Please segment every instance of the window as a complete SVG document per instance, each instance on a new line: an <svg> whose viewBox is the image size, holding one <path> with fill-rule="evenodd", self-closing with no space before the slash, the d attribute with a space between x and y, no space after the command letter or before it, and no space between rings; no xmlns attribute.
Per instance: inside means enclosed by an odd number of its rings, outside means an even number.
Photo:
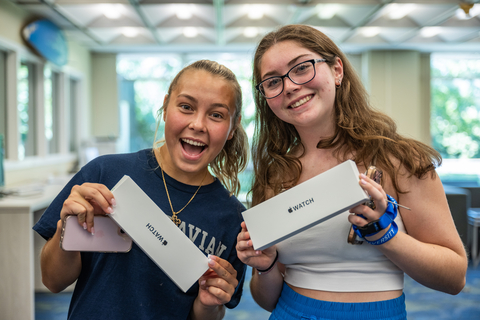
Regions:
<svg viewBox="0 0 480 320"><path fill-rule="evenodd" d="M18 74L18 92L17 105L18 109L19 121L20 143L18 153L19 151L19 159L23 159L27 156L32 156L36 154L35 127L35 93L34 89L35 69L33 64L25 62L22 62Z"/></svg>
<svg viewBox="0 0 480 320"><path fill-rule="evenodd" d="M78 106L80 97L79 91L80 89L80 81L71 77L68 84L69 100L69 108L67 108L67 117L69 125L67 129L68 131L68 152L76 152L79 148L79 143L78 125L80 117L77 117Z"/></svg>
<svg viewBox="0 0 480 320"><path fill-rule="evenodd" d="M6 131L6 115L7 117L6 108L6 59L4 51L0 51L0 135L4 135L2 136L5 137Z"/></svg>
<svg viewBox="0 0 480 320"><path fill-rule="evenodd" d="M61 114L59 104L58 94L59 84L59 74L55 72L49 67L44 67L44 98L45 132L45 136L47 144L47 153L52 154L59 153L59 147L60 119L59 115Z"/></svg>
<svg viewBox="0 0 480 320"><path fill-rule="evenodd" d="M443 164L438 170L443 182L465 184L480 184L480 55L460 55L432 54L431 63L431 123L432 143L434 148L439 151L444 159Z"/></svg>

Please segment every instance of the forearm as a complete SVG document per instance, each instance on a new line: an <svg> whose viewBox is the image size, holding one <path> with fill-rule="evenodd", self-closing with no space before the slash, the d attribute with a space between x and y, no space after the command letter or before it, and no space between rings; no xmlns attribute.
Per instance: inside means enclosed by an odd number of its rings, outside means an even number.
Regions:
<svg viewBox="0 0 480 320"><path fill-rule="evenodd" d="M215 306L206 306L202 304L199 300L200 299L196 299L194 302L191 313L191 319L194 320L218 320L223 319L223 318L225 314L225 308L223 305Z"/></svg>
<svg viewBox="0 0 480 320"><path fill-rule="evenodd" d="M458 294L463 288L465 284L465 278L468 261L465 252L463 248L456 251L439 245L421 242L404 233L399 232L393 239L378 247L387 257L414 280L430 288L451 294Z"/></svg>
<svg viewBox="0 0 480 320"><path fill-rule="evenodd" d="M67 252L62 250L59 245L61 232L61 221L59 221L57 225L57 230L54 236L49 240L47 242L43 248L41 254L41 261L42 281L49 290L55 293L59 292L63 290L77 279L81 270L81 257L79 252Z"/></svg>
<svg viewBox="0 0 480 320"><path fill-rule="evenodd" d="M264 309L270 312L274 309L280 296L282 290L283 284L283 276L279 268L277 263L270 272L267 273L259 274L257 270L253 268L252 278L250 282L250 288L253 299Z"/></svg>

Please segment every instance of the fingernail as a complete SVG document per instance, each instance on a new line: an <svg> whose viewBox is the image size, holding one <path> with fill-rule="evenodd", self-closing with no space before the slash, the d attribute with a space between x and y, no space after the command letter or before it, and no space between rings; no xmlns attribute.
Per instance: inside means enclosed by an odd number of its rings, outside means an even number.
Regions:
<svg viewBox="0 0 480 320"><path fill-rule="evenodd" d="M367 181L363 179L360 180L360 181L362 185L366 185L367 183Z"/></svg>
<svg viewBox="0 0 480 320"><path fill-rule="evenodd" d="M116 200L113 198L112 197L111 202L112 206L115 207L116 205Z"/></svg>
<svg viewBox="0 0 480 320"><path fill-rule="evenodd" d="M106 211L106 212L110 214L113 213L113 209L110 207L108 207Z"/></svg>
<svg viewBox="0 0 480 320"><path fill-rule="evenodd" d="M94 235L95 234L95 230L93 226L91 229L91 234Z"/></svg>
<svg viewBox="0 0 480 320"><path fill-rule="evenodd" d="M87 225L85 221L83 224L84 231L85 230L87 229Z"/></svg>
<svg viewBox="0 0 480 320"><path fill-rule="evenodd" d="M209 258L208 261L208 265L213 266L214 266L214 261Z"/></svg>
<svg viewBox="0 0 480 320"><path fill-rule="evenodd" d="M362 173L361 175L360 173L360 177L364 179L368 177L366 175Z"/></svg>
<svg viewBox="0 0 480 320"><path fill-rule="evenodd" d="M206 284L206 280L202 280L200 283L202 286Z"/></svg>
<svg viewBox="0 0 480 320"><path fill-rule="evenodd" d="M254 252L257 254L258 255L262 254L261 253L261 251L258 250Z"/></svg>

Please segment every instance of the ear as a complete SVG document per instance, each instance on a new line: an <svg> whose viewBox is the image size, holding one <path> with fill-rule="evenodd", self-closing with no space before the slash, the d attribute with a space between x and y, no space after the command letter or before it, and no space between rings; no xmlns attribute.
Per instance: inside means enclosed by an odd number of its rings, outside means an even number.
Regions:
<svg viewBox="0 0 480 320"><path fill-rule="evenodd" d="M168 98L168 94L166 94L164 98L163 105L163 113L162 118L163 116L163 121L165 122L167 107L166 109L167 106L166 105Z"/></svg>
<svg viewBox="0 0 480 320"><path fill-rule="evenodd" d="M335 57L335 63L332 68L334 77L335 77L335 82L339 81L341 83L343 79L344 74L343 71L343 64L342 60L338 57Z"/></svg>
<svg viewBox="0 0 480 320"><path fill-rule="evenodd" d="M237 127L240 125L241 121L241 114L238 118L238 119L234 126L231 130L228 136L227 140L231 140L232 139Z"/></svg>

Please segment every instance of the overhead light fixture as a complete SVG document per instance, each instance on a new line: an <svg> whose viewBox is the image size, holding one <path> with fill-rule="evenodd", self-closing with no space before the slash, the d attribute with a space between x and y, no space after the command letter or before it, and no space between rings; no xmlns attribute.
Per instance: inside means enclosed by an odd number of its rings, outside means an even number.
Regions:
<svg viewBox="0 0 480 320"><path fill-rule="evenodd" d="M243 32L243 35L248 38L253 38L257 36L258 34L259 33L257 28L255 27L246 27Z"/></svg>
<svg viewBox="0 0 480 320"><path fill-rule="evenodd" d="M459 7L456 11L456 17L460 20L467 20L472 18L480 14L480 5L469 4L463 3L459 3Z"/></svg>
<svg viewBox="0 0 480 320"><path fill-rule="evenodd" d="M323 20L328 20L334 17L337 12L338 12L340 7L338 5L334 4L325 4L323 5L319 4L318 6L317 4L318 17Z"/></svg>
<svg viewBox="0 0 480 320"><path fill-rule="evenodd" d="M403 18L409 14L411 12L415 10L415 4L400 4L392 3L394 4L390 4L389 9L388 17L393 20L398 20Z"/></svg>
<svg viewBox="0 0 480 320"><path fill-rule="evenodd" d="M121 17L124 10L124 8L122 4L103 4L101 7L101 11L104 15L106 17L109 19L115 20L120 18Z"/></svg>
<svg viewBox="0 0 480 320"><path fill-rule="evenodd" d="M437 35L441 32L441 28L439 27L423 27L420 32L420 33L423 37L428 38L433 37Z"/></svg>
<svg viewBox="0 0 480 320"><path fill-rule="evenodd" d="M258 20L262 18L263 18L265 9L264 6L260 5L252 5L248 6L248 17L252 20Z"/></svg>
<svg viewBox="0 0 480 320"><path fill-rule="evenodd" d="M185 37L189 38L193 38L197 36L198 34L198 32L197 28L193 27L186 27L183 29L183 33Z"/></svg>
<svg viewBox="0 0 480 320"><path fill-rule="evenodd" d="M378 27L363 27L361 31L361 32L364 36L369 38L377 36L380 32L380 28Z"/></svg>
<svg viewBox="0 0 480 320"><path fill-rule="evenodd" d="M125 27L122 29L122 33L125 37L132 38L136 37L139 33L138 29L137 28L129 27Z"/></svg>
<svg viewBox="0 0 480 320"><path fill-rule="evenodd" d="M178 19L183 20L188 20L192 18L194 9L192 6L193 5L177 5L175 11L176 9L176 15Z"/></svg>

